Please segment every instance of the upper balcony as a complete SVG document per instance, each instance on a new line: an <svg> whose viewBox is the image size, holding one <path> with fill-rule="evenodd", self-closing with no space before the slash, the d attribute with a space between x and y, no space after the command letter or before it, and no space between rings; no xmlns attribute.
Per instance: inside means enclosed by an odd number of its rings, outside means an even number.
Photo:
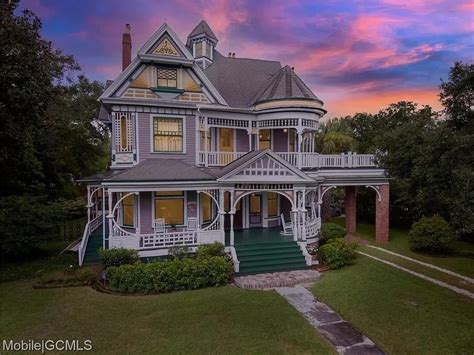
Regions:
<svg viewBox="0 0 474 355"><path fill-rule="evenodd" d="M340 154L320 154L313 152L276 152L274 153L299 169L320 169L355 168L377 168L375 156L370 154L358 154L354 153ZM203 151L198 151L198 165L209 167L217 167L224 166L246 154L248 152L233 152Z"/></svg>

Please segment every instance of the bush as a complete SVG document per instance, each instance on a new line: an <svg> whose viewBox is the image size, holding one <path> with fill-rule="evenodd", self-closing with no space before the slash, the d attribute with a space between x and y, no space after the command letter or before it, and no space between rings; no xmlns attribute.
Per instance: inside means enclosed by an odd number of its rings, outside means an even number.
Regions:
<svg viewBox="0 0 474 355"><path fill-rule="evenodd" d="M437 215L431 217L423 217L411 227L409 234L409 246L411 250L432 253L440 253L448 251L447 243L454 238L454 234L449 225L441 216Z"/></svg>
<svg viewBox="0 0 474 355"><path fill-rule="evenodd" d="M196 253L196 257L199 258L203 258L215 256L225 256L224 245L218 242L213 242L215 243L201 245L197 248Z"/></svg>
<svg viewBox="0 0 474 355"><path fill-rule="evenodd" d="M97 280L97 276L95 272L90 268L85 267L78 269L76 273L76 276L79 281L85 282L89 284L94 282Z"/></svg>
<svg viewBox="0 0 474 355"><path fill-rule="evenodd" d="M137 250L122 248L113 248L111 249L100 249L99 254L103 265L105 269L106 269L112 266L118 266L126 264L134 264L140 261Z"/></svg>
<svg viewBox="0 0 474 355"><path fill-rule="evenodd" d="M110 288L116 292L147 294L148 293L163 293L182 290L189 290L207 287L219 286L227 284L230 280L233 272L233 266L226 258L217 256L202 258L192 258L176 259L145 264L143 263L132 265L124 265L117 267L110 267L107 271L107 276Z"/></svg>
<svg viewBox="0 0 474 355"><path fill-rule="evenodd" d="M346 241L342 239L333 239L323 246L319 248L320 258L321 256L322 261L328 265L330 269L338 269L344 266L350 264L354 260L356 256L355 252L357 245L353 243Z"/></svg>
<svg viewBox="0 0 474 355"><path fill-rule="evenodd" d="M333 239L342 238L345 236L346 232L345 228L337 224L333 223L324 223L321 228L321 236L320 240L321 244L323 244L327 243L331 240Z"/></svg>
<svg viewBox="0 0 474 355"><path fill-rule="evenodd" d="M173 258L183 258L189 256L190 251L189 247L185 246L172 246L174 247L170 247L168 251L169 255Z"/></svg>

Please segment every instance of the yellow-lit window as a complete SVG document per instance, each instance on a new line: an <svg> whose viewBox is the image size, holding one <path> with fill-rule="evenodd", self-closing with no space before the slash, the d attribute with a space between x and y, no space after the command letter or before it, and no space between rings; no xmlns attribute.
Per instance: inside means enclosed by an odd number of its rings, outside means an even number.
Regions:
<svg viewBox="0 0 474 355"><path fill-rule="evenodd" d="M183 119L165 118L161 118L155 117L153 121L154 149L155 152L183 152Z"/></svg>
<svg viewBox="0 0 474 355"><path fill-rule="evenodd" d="M259 135L259 148L260 150L265 149L270 149L271 147L271 130L269 129L263 129L265 130L260 130Z"/></svg>
<svg viewBox="0 0 474 355"><path fill-rule="evenodd" d="M125 116L121 116L120 121L120 149L123 151L127 151L128 149L128 134L127 117Z"/></svg>
<svg viewBox="0 0 474 355"><path fill-rule="evenodd" d="M208 150L206 151L210 151L211 149L211 131L210 129L207 133L207 139L205 132L200 132L201 135L200 146L201 151Z"/></svg>
<svg viewBox="0 0 474 355"><path fill-rule="evenodd" d="M176 88L177 86L177 69L167 68L157 68L157 81L158 87L167 87Z"/></svg>
<svg viewBox="0 0 474 355"><path fill-rule="evenodd" d="M129 195L122 200L122 208L123 226L132 227L134 226L134 195Z"/></svg>
<svg viewBox="0 0 474 355"><path fill-rule="evenodd" d="M268 192L267 195L268 215L269 217L273 217L278 216L278 194L273 192Z"/></svg>
<svg viewBox="0 0 474 355"><path fill-rule="evenodd" d="M201 198L202 213L202 217L203 223L207 223L211 221L212 217L212 201L209 195L205 194L200 194Z"/></svg>
<svg viewBox="0 0 474 355"><path fill-rule="evenodd" d="M167 191L165 192L155 192L155 218L162 218L165 220L165 224L170 225L184 225L184 191Z"/></svg>
<svg viewBox="0 0 474 355"><path fill-rule="evenodd" d="M261 195L253 194L250 197L250 213L255 214L259 214L261 211Z"/></svg>

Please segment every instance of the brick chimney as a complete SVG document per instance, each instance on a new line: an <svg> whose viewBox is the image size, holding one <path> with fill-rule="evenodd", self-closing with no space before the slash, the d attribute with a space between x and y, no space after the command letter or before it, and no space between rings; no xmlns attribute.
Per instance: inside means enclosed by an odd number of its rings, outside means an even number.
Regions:
<svg viewBox="0 0 474 355"><path fill-rule="evenodd" d="M131 34L130 32L131 28L130 24L126 24L122 37L122 70L124 70L131 62L131 50L132 46L131 39Z"/></svg>

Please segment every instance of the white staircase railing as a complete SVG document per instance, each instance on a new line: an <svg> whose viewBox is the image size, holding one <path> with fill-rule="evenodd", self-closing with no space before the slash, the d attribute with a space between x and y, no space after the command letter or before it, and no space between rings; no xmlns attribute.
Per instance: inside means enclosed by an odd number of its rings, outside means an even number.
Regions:
<svg viewBox="0 0 474 355"><path fill-rule="evenodd" d="M100 213L99 215L86 224L78 251L78 260L79 266L82 266L83 264L84 259L90 235L102 224L102 214Z"/></svg>

